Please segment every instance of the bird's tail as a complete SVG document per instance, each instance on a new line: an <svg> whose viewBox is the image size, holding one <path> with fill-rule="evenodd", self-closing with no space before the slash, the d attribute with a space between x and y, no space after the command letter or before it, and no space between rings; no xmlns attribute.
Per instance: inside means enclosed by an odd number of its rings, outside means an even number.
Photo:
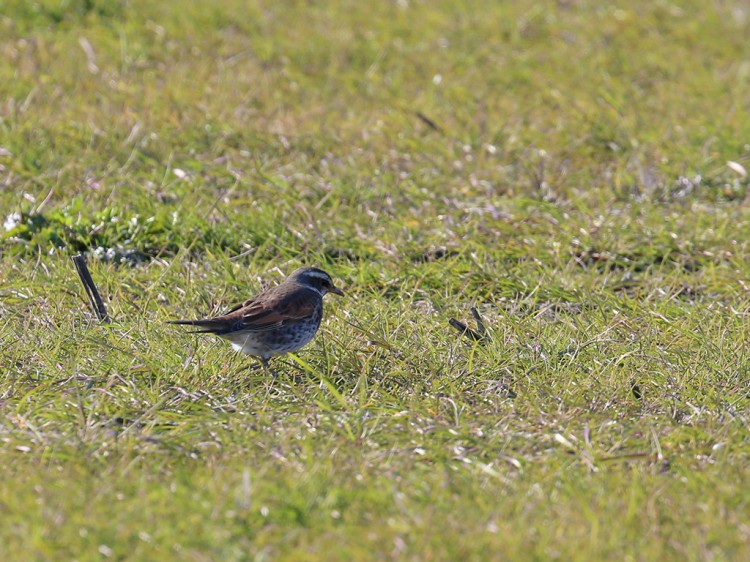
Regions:
<svg viewBox="0 0 750 562"><path fill-rule="evenodd" d="M224 325L212 319L206 319L204 320L178 320L168 321L169 324L194 326L200 328L189 333L217 333L223 331Z"/></svg>

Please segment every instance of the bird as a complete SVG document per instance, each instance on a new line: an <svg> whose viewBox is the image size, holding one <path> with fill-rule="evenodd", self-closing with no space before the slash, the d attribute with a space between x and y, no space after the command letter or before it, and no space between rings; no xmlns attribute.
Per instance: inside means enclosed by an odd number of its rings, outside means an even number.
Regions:
<svg viewBox="0 0 750 562"><path fill-rule="evenodd" d="M319 328L323 314L323 298L328 292L344 297L344 292L335 286L330 275L321 269L314 267L301 267L288 276L282 283L266 290L232 308L222 315L211 318L192 320L173 320L168 323L198 327L193 333L204 333L216 335L230 342L235 350L259 359L267 371L273 373L268 362L272 357L299 350L313 339Z"/></svg>

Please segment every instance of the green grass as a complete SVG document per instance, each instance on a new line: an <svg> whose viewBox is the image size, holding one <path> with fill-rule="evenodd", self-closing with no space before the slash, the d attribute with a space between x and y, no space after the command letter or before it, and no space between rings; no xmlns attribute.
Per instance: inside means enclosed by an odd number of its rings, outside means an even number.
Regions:
<svg viewBox="0 0 750 562"><path fill-rule="evenodd" d="M0 0L0 346L0 557L4 560L747 560L750 556L748 333L750 258L749 180L726 162L750 168L750 13L742 1L631 2L616 6L587 0L524 2L185 2L130 0ZM296 356L276 363L279 379L269 380L222 342L187 334L165 320L217 313L303 264L323 265L347 291L346 299L329 298L321 334ZM91 313L69 256L84 251L115 322L100 326ZM451 317L471 322L470 307L477 306L492 334L487 345L474 344L447 325Z"/></svg>

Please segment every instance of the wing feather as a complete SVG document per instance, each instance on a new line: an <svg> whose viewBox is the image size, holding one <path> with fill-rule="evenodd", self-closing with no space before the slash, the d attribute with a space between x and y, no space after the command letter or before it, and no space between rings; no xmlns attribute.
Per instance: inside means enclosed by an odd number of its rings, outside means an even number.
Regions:
<svg viewBox="0 0 750 562"><path fill-rule="evenodd" d="M294 299L285 294L283 298L267 301L262 303L254 302L237 310L234 314L242 313L236 329L246 331L265 331L280 327L286 323L302 320L313 315L315 308L315 301L310 299L310 295L305 293L296 295Z"/></svg>
<svg viewBox="0 0 750 562"><path fill-rule="evenodd" d="M283 293L275 294L267 293L264 298L254 298L237 305L224 314L213 318L197 320L184 320L174 321L170 323L197 326L200 333L211 333L222 336L235 332L259 332L271 330L281 327L286 323L298 321L312 316L315 310L316 302L315 297L319 295L306 291L299 291L295 294Z"/></svg>

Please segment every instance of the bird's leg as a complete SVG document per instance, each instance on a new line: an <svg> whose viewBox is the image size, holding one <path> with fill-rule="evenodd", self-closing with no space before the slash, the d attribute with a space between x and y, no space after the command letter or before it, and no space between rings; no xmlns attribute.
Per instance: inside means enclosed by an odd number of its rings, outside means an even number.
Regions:
<svg viewBox="0 0 750 562"><path fill-rule="evenodd" d="M254 362L245 363L245 366L241 368L237 371L237 374L241 373L245 371L250 373L254 373L259 370L262 369L262 365L257 363L253 361ZM251 358L256 359L260 359L252 355Z"/></svg>
<svg viewBox="0 0 750 562"><path fill-rule="evenodd" d="M267 357L260 357L260 360L263 366L267 373L271 375L274 379L278 378L278 375L270 365Z"/></svg>

